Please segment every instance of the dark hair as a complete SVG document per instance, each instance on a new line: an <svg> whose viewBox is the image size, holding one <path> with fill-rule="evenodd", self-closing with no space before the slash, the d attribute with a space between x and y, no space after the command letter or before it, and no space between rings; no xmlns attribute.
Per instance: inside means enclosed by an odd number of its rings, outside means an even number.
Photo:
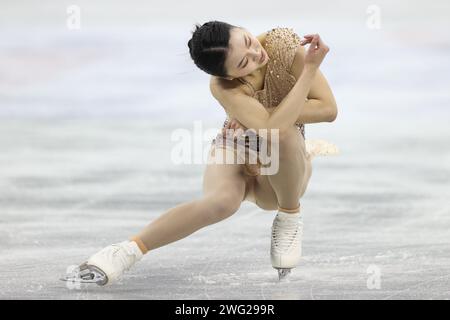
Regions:
<svg viewBox="0 0 450 320"><path fill-rule="evenodd" d="M236 26L220 21L215 20L207 22L202 25L196 24L195 29L192 33L192 37L188 42L188 46L190 51L190 55L197 67L209 74L216 76L225 77L227 76L227 71L225 67L225 61L229 49L228 45L230 37L230 30Z"/></svg>

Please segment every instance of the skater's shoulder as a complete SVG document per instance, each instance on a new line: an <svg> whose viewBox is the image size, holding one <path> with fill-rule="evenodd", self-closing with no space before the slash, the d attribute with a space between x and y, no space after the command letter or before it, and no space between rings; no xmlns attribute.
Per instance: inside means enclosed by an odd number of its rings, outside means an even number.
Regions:
<svg viewBox="0 0 450 320"><path fill-rule="evenodd" d="M224 94L230 93L235 94L240 93L251 96L252 93L247 86L243 85L243 83L237 79L230 80L215 76L211 76L210 81L210 90L213 96L217 99Z"/></svg>

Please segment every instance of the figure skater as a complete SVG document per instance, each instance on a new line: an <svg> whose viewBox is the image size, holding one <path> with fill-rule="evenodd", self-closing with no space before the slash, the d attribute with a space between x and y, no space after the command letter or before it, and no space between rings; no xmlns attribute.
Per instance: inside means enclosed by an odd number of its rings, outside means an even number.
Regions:
<svg viewBox="0 0 450 320"><path fill-rule="evenodd" d="M304 123L333 122L337 115L337 105L331 90L319 67L329 49L318 34L306 34L303 40L290 28L277 27L255 36L245 28L218 21L210 21L201 25L197 24L188 43L190 55L197 67L210 75L210 91L227 115L222 129L212 141L207 165L204 172L202 197L170 208L138 233L121 242L106 247L93 255L71 274L67 275L63 280L97 283L101 285L113 283L148 252L183 238L202 228L226 219L236 213L243 201L251 201L263 210L278 210L272 225L270 254L272 266L278 270L280 279L300 262L303 225L300 209L300 199L304 194L312 172L311 160L318 155L338 154L337 146L322 140L305 140ZM260 161L236 163L227 158L239 154L241 150L258 154L263 136L256 134L256 145L244 139L244 144L235 143L236 139L246 136L247 129L277 131L276 139L270 139L270 143L276 143L278 154L278 171L271 174L261 174L263 167ZM218 154L225 155L225 161L215 161ZM232 144L228 142L229 132L232 132ZM218 151L233 150L224 153ZM308 49L303 48L308 43Z"/></svg>

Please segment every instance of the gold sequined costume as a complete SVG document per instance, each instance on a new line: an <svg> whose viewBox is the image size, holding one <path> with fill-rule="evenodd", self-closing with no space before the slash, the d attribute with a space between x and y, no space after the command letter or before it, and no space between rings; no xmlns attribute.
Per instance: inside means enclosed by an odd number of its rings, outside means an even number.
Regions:
<svg viewBox="0 0 450 320"><path fill-rule="evenodd" d="M250 83L240 78L236 78L249 87L253 93L253 97L259 101L270 112L274 110L295 84L297 80L290 72L290 68L293 62L296 50L300 44L301 38L290 28L278 27L272 29L267 33L265 41L265 50L270 58L267 64L263 89L259 90L255 90ZM247 134L247 138L233 139L224 135L220 132L212 142L212 147L219 148L229 148L244 160L240 163L245 163L246 174L253 176L259 175L261 164L258 156L262 138L255 134ZM335 145L323 140L305 140L305 144L306 150L311 156L322 155L333 155L338 154L338 149ZM305 128L304 124L296 124L300 135L305 139ZM225 127L232 117L228 113L222 127ZM248 159L257 159L256 163L252 161Z"/></svg>

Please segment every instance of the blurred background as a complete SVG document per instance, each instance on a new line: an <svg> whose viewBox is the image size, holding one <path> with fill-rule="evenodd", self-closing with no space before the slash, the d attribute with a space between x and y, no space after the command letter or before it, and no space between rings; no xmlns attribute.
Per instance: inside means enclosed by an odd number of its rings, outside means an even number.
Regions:
<svg viewBox="0 0 450 320"><path fill-rule="evenodd" d="M450 93L450 5L449 1L283 1L137 1L0 0L0 299L29 298L125 299L129 298L176 299L370 299L449 298L450 187ZM293 28L298 34L319 33L331 49L321 68L333 91L340 111L336 122L306 125L306 139L326 139L341 148L340 156L314 159L313 177L302 201L305 226L303 262L282 285L269 261L270 228L275 212L262 211L247 201L233 217L202 230L185 239L153 251L117 287L71 289L58 279L69 265L78 264L100 248L127 238L172 206L200 197L204 164L176 164L171 161L172 133L179 128L194 131L194 121L201 121L203 129L220 128L226 113L208 92L209 75L197 69L190 58L187 44L196 23L219 20L244 27L255 35L279 26ZM205 149L214 134L202 136Z"/></svg>

